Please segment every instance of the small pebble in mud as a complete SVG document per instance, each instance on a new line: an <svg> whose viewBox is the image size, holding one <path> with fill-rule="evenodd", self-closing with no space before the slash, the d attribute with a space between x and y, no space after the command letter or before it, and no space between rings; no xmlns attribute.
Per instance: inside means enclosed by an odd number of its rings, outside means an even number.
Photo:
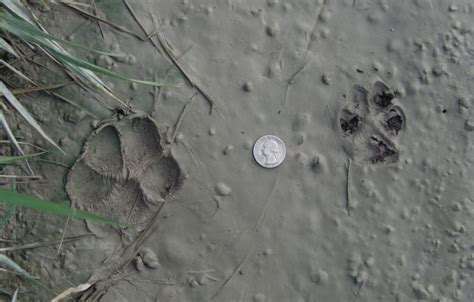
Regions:
<svg viewBox="0 0 474 302"><path fill-rule="evenodd" d="M91 125L94 129L98 127L99 125L99 121L97 120L93 120L91 123Z"/></svg>
<svg viewBox="0 0 474 302"><path fill-rule="evenodd" d="M159 264L157 256L155 253L155 252L148 248L144 248L141 252L140 254L144 264L148 267L154 269L160 266L159 265Z"/></svg>
<svg viewBox="0 0 474 302"><path fill-rule="evenodd" d="M176 140L178 143L182 143L184 141L184 137L183 133L179 132L176 136Z"/></svg>
<svg viewBox="0 0 474 302"><path fill-rule="evenodd" d="M249 81L249 82L244 83L244 85L242 87L245 92L252 92L254 89L254 85L253 83Z"/></svg>
<svg viewBox="0 0 474 302"><path fill-rule="evenodd" d="M59 144L62 148L63 147L70 145L71 141L69 138L70 137L65 136L67 137L64 137L60 139L59 140Z"/></svg>
<svg viewBox="0 0 474 302"><path fill-rule="evenodd" d="M215 185L215 189L216 193L222 196L226 196L231 194L232 190L229 186L221 182L220 182Z"/></svg>
<svg viewBox="0 0 474 302"><path fill-rule="evenodd" d="M266 300L266 299L265 295L261 293L258 293L254 295L252 299L253 302L265 302Z"/></svg>
<svg viewBox="0 0 474 302"><path fill-rule="evenodd" d="M77 110L75 111L70 113L66 113L63 119L74 124L78 123L79 122L84 119L87 115L85 111L81 110Z"/></svg>
<svg viewBox="0 0 474 302"><path fill-rule="evenodd" d="M116 53L120 51L120 44L118 42L114 42L110 44L110 48L112 52Z"/></svg>
<svg viewBox="0 0 474 302"><path fill-rule="evenodd" d="M212 15L213 11L214 11L213 7L209 6L205 8L205 14L209 16Z"/></svg>
<svg viewBox="0 0 474 302"><path fill-rule="evenodd" d="M423 285L417 281L414 281L412 284L412 288L416 298L422 300L428 300L430 297L429 293Z"/></svg>
<svg viewBox="0 0 474 302"><path fill-rule="evenodd" d="M229 145L223 150L223 154L225 155L229 155L234 149L234 146L233 145Z"/></svg>
<svg viewBox="0 0 474 302"><path fill-rule="evenodd" d="M459 8L455 5L453 4L449 6L449 12L456 12L458 9Z"/></svg>
<svg viewBox="0 0 474 302"><path fill-rule="evenodd" d="M95 60L95 64L101 67L108 69L112 69L114 63L112 58L109 56L101 54L102 55L97 56L97 57Z"/></svg>
<svg viewBox="0 0 474 302"><path fill-rule="evenodd" d="M276 23L272 23L268 25L267 24L266 30L266 34L271 37L275 37L277 34L279 30L279 28L277 24Z"/></svg>
<svg viewBox="0 0 474 302"><path fill-rule="evenodd" d="M465 125L465 129L468 131L474 131L474 122L473 120L470 120L466 121Z"/></svg>
<svg viewBox="0 0 474 302"><path fill-rule="evenodd" d="M371 266L372 268L375 263L375 259L373 257L369 257L367 260L366 258L365 265L370 268Z"/></svg>
<svg viewBox="0 0 474 302"><path fill-rule="evenodd" d="M401 51L403 48L403 42L399 40L397 40L393 39L395 40L390 40L390 41L387 45L387 49L388 51L393 53Z"/></svg>
<svg viewBox="0 0 474 302"><path fill-rule="evenodd" d="M310 278L315 284L322 285L327 284L329 277L328 273L325 271L320 269L320 270L317 271L311 274Z"/></svg>
<svg viewBox="0 0 474 302"><path fill-rule="evenodd" d="M214 128L210 128L208 132L210 136L214 136L216 133L216 129Z"/></svg>
<svg viewBox="0 0 474 302"><path fill-rule="evenodd" d="M188 279L188 283L190 287L195 288L199 286L199 284L197 280L193 277L192 277Z"/></svg>
<svg viewBox="0 0 474 302"><path fill-rule="evenodd" d="M381 12L372 12L374 13L370 13L367 17L367 20L371 23L381 23L383 16Z"/></svg>
<svg viewBox="0 0 474 302"><path fill-rule="evenodd" d="M273 7L277 5L278 3L279 5L279 0L267 0L267 4L269 7Z"/></svg>
<svg viewBox="0 0 474 302"><path fill-rule="evenodd" d="M330 84L331 86L332 79L330 74L324 74L322 77L322 81L324 84L329 86Z"/></svg>
<svg viewBox="0 0 474 302"><path fill-rule="evenodd" d="M132 55L131 54L128 58L128 63L132 65L137 63L137 59L136 56Z"/></svg>
<svg viewBox="0 0 474 302"><path fill-rule="evenodd" d="M319 18L319 19L322 23L326 23L330 20L331 14L332 13L328 10L326 9L322 9L324 10L320 13Z"/></svg>
<svg viewBox="0 0 474 302"><path fill-rule="evenodd" d="M323 39L325 39L329 37L330 33L330 32L329 28L322 26L319 31L320 34Z"/></svg>
<svg viewBox="0 0 474 302"><path fill-rule="evenodd" d="M165 90L163 94L164 99L168 100L172 97L173 93L168 89L169 90Z"/></svg>
<svg viewBox="0 0 474 302"><path fill-rule="evenodd" d="M143 271L145 267L144 266L144 265L142 257L138 256L135 259L135 268L139 271Z"/></svg>

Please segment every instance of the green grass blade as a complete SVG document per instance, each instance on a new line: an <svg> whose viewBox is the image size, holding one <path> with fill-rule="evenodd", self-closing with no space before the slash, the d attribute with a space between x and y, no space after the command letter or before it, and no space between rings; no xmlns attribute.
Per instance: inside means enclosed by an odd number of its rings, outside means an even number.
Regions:
<svg viewBox="0 0 474 302"><path fill-rule="evenodd" d="M44 138L52 145L59 150L64 154L66 153L46 134L38 123L31 115L27 110L17 99L3 83L4 82L0 81L0 93L2 93L4 97L15 110L18 111L21 116Z"/></svg>
<svg viewBox="0 0 474 302"><path fill-rule="evenodd" d="M36 280L38 279L34 277L27 272L27 271L22 268L15 262L4 254L0 254L0 264L7 268L8 269L24 278L30 280Z"/></svg>
<svg viewBox="0 0 474 302"><path fill-rule="evenodd" d="M178 85L174 83L162 83L151 81L132 79L121 75L81 59L75 57L67 53L59 51L46 44L40 41L33 42L39 44L55 55L60 58L63 62L75 65L82 68L113 78L127 81L131 82L150 86L169 87L175 87Z"/></svg>
<svg viewBox="0 0 474 302"><path fill-rule="evenodd" d="M23 157L25 155L20 145L16 139L4 115L2 110L0 108L0 125L4 131L7 137L12 145L14 150ZM21 166L24 171L29 175L31 176L34 174L27 160L26 159L21 161Z"/></svg>
<svg viewBox="0 0 474 302"><path fill-rule="evenodd" d="M0 218L0 231L2 230L4 225L9 221L12 216L13 218L14 212L15 214L16 206L13 204L6 204L5 207L3 215L4 216ZM16 183L14 179L11 185L11 189L14 191L16 191Z"/></svg>
<svg viewBox="0 0 474 302"><path fill-rule="evenodd" d="M2 265L7 268L7 269L20 276L27 280L32 282L44 288L49 290L48 288L41 283L38 279L38 278L34 277L25 270L15 262L4 254L0 254L0 265Z"/></svg>
<svg viewBox="0 0 474 302"><path fill-rule="evenodd" d="M16 0L0 0L0 3L3 5L16 15L22 19L32 24L34 24L29 12L20 1Z"/></svg>
<svg viewBox="0 0 474 302"><path fill-rule="evenodd" d="M0 165L4 165L14 163L18 161L35 157L40 156L48 152L38 152L40 153L28 154L30 155L14 156L0 156Z"/></svg>
<svg viewBox="0 0 474 302"><path fill-rule="evenodd" d="M16 206L13 204L6 204L6 208L4 210L3 216L4 217L0 218L0 231L3 227L10 219L14 214L16 209ZM13 191L16 191L16 183L14 179L11 186Z"/></svg>
<svg viewBox="0 0 474 302"><path fill-rule="evenodd" d="M19 56L13 48L7 41L0 37L0 49L4 49L7 52L14 56L14 57L19 58Z"/></svg>
<svg viewBox="0 0 474 302"><path fill-rule="evenodd" d="M26 30L11 25L4 20L0 20L0 28L13 34L20 38L43 47L49 51L57 57L64 63L66 62L91 71L97 73L113 78L127 81L143 85L165 87L176 87L178 84L169 84L143 80L132 79L121 75L86 61L73 56L66 52L58 50L58 48L53 45L49 39L44 37L39 37ZM9 15L0 12L0 17L7 16Z"/></svg>
<svg viewBox="0 0 474 302"><path fill-rule="evenodd" d="M91 48L66 40L62 38L43 31L34 25L28 22L22 20L7 13L0 11L0 27L16 35L20 36L24 33L27 33L37 38L37 39L42 38L57 41L64 44L89 51L94 53L107 55L112 57L123 58L128 55L114 53L98 50Z"/></svg>
<svg viewBox="0 0 474 302"><path fill-rule="evenodd" d="M80 219L84 219L100 223L122 226L129 226L128 224L124 223L105 217L82 211L81 211L64 206L55 202L49 201L44 200L23 194L15 192L10 190L0 189L0 200L14 205L27 207L33 209L56 215L69 216Z"/></svg>

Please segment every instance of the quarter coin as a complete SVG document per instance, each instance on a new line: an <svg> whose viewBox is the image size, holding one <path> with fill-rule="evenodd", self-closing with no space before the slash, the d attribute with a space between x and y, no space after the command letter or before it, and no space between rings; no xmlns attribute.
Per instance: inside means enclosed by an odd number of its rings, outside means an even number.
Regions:
<svg viewBox="0 0 474 302"><path fill-rule="evenodd" d="M265 168L274 168L280 165L284 160L286 156L286 149L285 145L282 140L278 137L273 135L266 135L259 138L255 143L253 149L253 154L254 158L259 165Z"/></svg>

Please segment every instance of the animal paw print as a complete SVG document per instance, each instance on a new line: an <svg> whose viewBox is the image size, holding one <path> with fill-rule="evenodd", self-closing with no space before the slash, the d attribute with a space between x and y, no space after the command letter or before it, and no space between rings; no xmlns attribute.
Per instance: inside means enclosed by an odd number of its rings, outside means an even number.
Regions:
<svg viewBox="0 0 474 302"><path fill-rule="evenodd" d="M404 130L406 122L405 116L401 107L396 104L396 95L386 84L380 81L376 81L370 90L360 85L354 85L351 94L352 98L346 106L340 110L338 118L338 123L344 142L344 149L354 160L361 163L380 164L388 164L397 162L399 158L399 150L397 146L398 140L398 135Z"/></svg>
<svg viewBox="0 0 474 302"><path fill-rule="evenodd" d="M66 190L72 202L73 207L109 217L116 220L132 224L140 228L153 213L157 205L170 198L172 194L179 190L183 181L183 174L175 158L162 146L160 133L158 127L150 117L136 115L113 122L105 124L96 130L87 140L84 146L83 151L68 175ZM104 237L112 231L113 227L87 221L88 228L97 236Z"/></svg>

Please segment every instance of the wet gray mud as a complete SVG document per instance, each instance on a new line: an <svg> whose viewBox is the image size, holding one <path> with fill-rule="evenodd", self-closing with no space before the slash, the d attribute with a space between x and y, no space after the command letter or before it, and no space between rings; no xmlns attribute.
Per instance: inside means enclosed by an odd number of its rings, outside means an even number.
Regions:
<svg viewBox="0 0 474 302"><path fill-rule="evenodd" d="M58 258L43 249L28 254L28 263L42 263L34 272L58 292L73 285L98 281L82 298L104 301L218 302L433 301L474 301L474 190L471 182L474 177L474 104L474 3L469 0L303 0L299 1L269 0L159 0L126 1L133 10L133 17L123 0L95 0L101 15L143 37L158 31L159 35L145 41L101 23L103 35L95 20L86 22L84 17L60 5L54 5L40 16L48 28L73 40L101 49L115 49L135 58L124 63L110 58L105 66L136 78L180 82L180 87L159 89L113 81L114 91L146 115L123 117L91 129L92 118L45 121L55 139L60 140L75 164L68 173L66 189L73 206L133 224L135 228L123 230L87 222L87 227L95 234L72 244L66 242ZM286 144L287 156L282 165L274 169L263 169L252 158L252 143L265 134L278 135ZM43 195L63 186L56 182L34 187ZM94 112L101 118L110 118L110 111L91 101ZM82 221L71 220L66 236L85 228ZM58 109L44 101L35 114ZM45 179L58 179L55 169L43 169ZM57 237L56 224L44 228ZM59 112L74 110L63 106Z"/></svg>

